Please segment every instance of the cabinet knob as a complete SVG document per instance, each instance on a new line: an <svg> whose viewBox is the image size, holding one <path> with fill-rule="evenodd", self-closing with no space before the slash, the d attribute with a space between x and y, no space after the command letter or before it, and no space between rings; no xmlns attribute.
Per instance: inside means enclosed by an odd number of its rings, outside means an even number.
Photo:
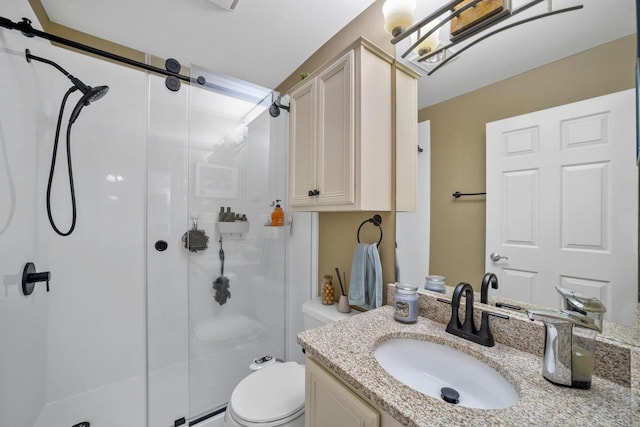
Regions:
<svg viewBox="0 0 640 427"><path fill-rule="evenodd" d="M319 190L315 189L313 190L309 190L308 192L308 196L310 197L314 196L318 196L320 194Z"/></svg>
<svg viewBox="0 0 640 427"><path fill-rule="evenodd" d="M314 192L313 190L309 190L308 192L308 196L310 197L314 196Z"/></svg>

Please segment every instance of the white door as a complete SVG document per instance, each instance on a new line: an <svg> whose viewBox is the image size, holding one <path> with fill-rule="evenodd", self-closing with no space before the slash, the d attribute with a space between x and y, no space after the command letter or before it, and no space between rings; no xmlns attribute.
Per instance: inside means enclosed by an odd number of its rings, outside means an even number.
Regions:
<svg viewBox="0 0 640 427"><path fill-rule="evenodd" d="M486 271L497 273L499 280L498 296L545 306L560 307L560 298L554 287L559 286L599 298L607 308L606 319L631 325L634 316L638 295L638 173L635 148L635 96L634 89L486 124L487 152ZM493 252L509 258L493 262L490 257Z"/></svg>

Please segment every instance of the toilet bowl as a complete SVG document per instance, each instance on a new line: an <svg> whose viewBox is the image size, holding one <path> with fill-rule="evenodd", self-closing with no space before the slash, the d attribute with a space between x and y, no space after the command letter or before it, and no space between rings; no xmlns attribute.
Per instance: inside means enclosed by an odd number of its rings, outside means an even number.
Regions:
<svg viewBox="0 0 640 427"><path fill-rule="evenodd" d="M305 374L304 365L294 362L271 363L267 366L247 376L233 390L224 418L225 427L304 427ZM342 313L337 311L336 305L322 305L318 298L304 303L303 308L304 325L305 329L309 329L328 324L353 315L358 312Z"/></svg>
<svg viewBox="0 0 640 427"><path fill-rule="evenodd" d="M237 385L232 393L225 416L225 426L241 427L256 426L266 427L277 426L304 426L304 391L305 385L304 366L294 362L285 363L276 363L250 374Z"/></svg>

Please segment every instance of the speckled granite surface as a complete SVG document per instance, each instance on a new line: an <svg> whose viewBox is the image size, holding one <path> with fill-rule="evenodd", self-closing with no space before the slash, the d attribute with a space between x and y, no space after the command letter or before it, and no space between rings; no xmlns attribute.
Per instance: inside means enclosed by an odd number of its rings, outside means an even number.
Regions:
<svg viewBox="0 0 640 427"><path fill-rule="evenodd" d="M640 347L632 349L631 360L631 371L632 375L631 379L632 401L632 412L633 426L640 426Z"/></svg>
<svg viewBox="0 0 640 427"><path fill-rule="evenodd" d="M544 327L541 322L533 322L529 320L525 312L516 312L479 303L479 297L474 300L474 319L477 326L481 324L481 310L488 310L510 316L509 320L491 317L491 330L496 342L542 357L545 337ZM595 375L618 383L629 387L631 375L631 355L630 350L634 346L598 335L597 340L594 369ZM450 295L444 295L420 289L418 293L419 299L419 315L446 325L451 315L451 306L438 301L438 298L450 300ZM393 307L394 301L394 285L390 283L387 287L387 303ZM462 298L460 313L462 320L464 317L464 298Z"/></svg>
<svg viewBox="0 0 640 427"><path fill-rule="evenodd" d="M411 426L501 426L525 425L582 426L629 426L638 421L637 389L634 398L630 387L595 376L590 390L579 390L555 386L544 380L541 374L542 357L501 344L489 348L452 336L444 331L446 325L421 317L416 324L406 325L393 320L393 307L386 306L333 324L300 333L297 340L308 353L354 389L369 399L404 425ZM517 388L521 398L518 403L510 408L497 410L481 410L458 407L427 396L400 383L379 366L373 355L373 348L381 341L399 337L426 339L453 347L472 355L496 369ZM633 354L634 371L639 366L638 352ZM633 378L630 382L635 385L637 377Z"/></svg>

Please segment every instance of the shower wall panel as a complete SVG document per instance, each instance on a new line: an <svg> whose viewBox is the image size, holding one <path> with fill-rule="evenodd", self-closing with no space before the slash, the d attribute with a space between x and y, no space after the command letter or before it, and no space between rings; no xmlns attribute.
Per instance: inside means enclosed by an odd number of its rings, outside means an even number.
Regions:
<svg viewBox="0 0 640 427"><path fill-rule="evenodd" d="M146 161L145 122L145 89L146 77L143 73L63 49L53 48L53 59L91 86L106 84L111 88L104 98L84 108L72 128L71 151L78 217L75 231L68 237L58 236L44 219L42 235L52 276L47 325L47 403L35 426L70 425L87 419L94 425L144 425L145 367L145 321L144 302L145 266L144 245ZM51 212L60 228L67 229L72 215L64 150L60 146L52 192ZM31 62L30 67L45 67L52 76L50 93L54 106L50 112L55 120L58 101L69 85L68 80L54 69L43 64ZM40 154L41 170L47 172L53 141L49 138ZM46 218L44 198L38 198L36 213L41 218ZM39 176L37 188L46 188L46 172ZM76 97L69 103L75 106Z"/></svg>
<svg viewBox="0 0 640 427"><path fill-rule="evenodd" d="M20 34L0 30L0 134L0 426L33 426L46 400L47 317L49 304L44 286L40 285L30 297L25 297L21 290L21 274L25 262L34 262L38 270L50 269L46 252L42 249L39 209L44 193L41 179L44 175L38 173L38 154L50 142L51 108L53 103L47 102L48 70L28 66L24 57L24 49L28 47L41 51L43 55L50 55L52 50L47 43L28 40ZM3 5L3 12L16 16L33 17L32 11L25 5L13 2Z"/></svg>
<svg viewBox="0 0 640 427"><path fill-rule="evenodd" d="M69 426L89 420L92 426L145 426L145 263L144 252L145 212L145 75L139 72L50 46L48 42L0 30L0 207L0 335L0 425L21 427L44 426ZM60 99L71 85L66 77L50 65L34 61L26 63L24 48L29 48L33 54L55 61L89 85L109 85L111 89L103 99L84 108L72 129L71 142L78 216L76 230L68 237L57 236L50 227L45 209L45 194ZM52 214L63 230L69 226L71 213L66 167L65 132L69 112L80 97L77 91L69 99L63 124L52 196ZM30 297L23 295L19 283L23 265L33 261L38 271L51 271L50 292L40 283ZM3 3L3 15L16 20L25 15L40 27L26 0Z"/></svg>

